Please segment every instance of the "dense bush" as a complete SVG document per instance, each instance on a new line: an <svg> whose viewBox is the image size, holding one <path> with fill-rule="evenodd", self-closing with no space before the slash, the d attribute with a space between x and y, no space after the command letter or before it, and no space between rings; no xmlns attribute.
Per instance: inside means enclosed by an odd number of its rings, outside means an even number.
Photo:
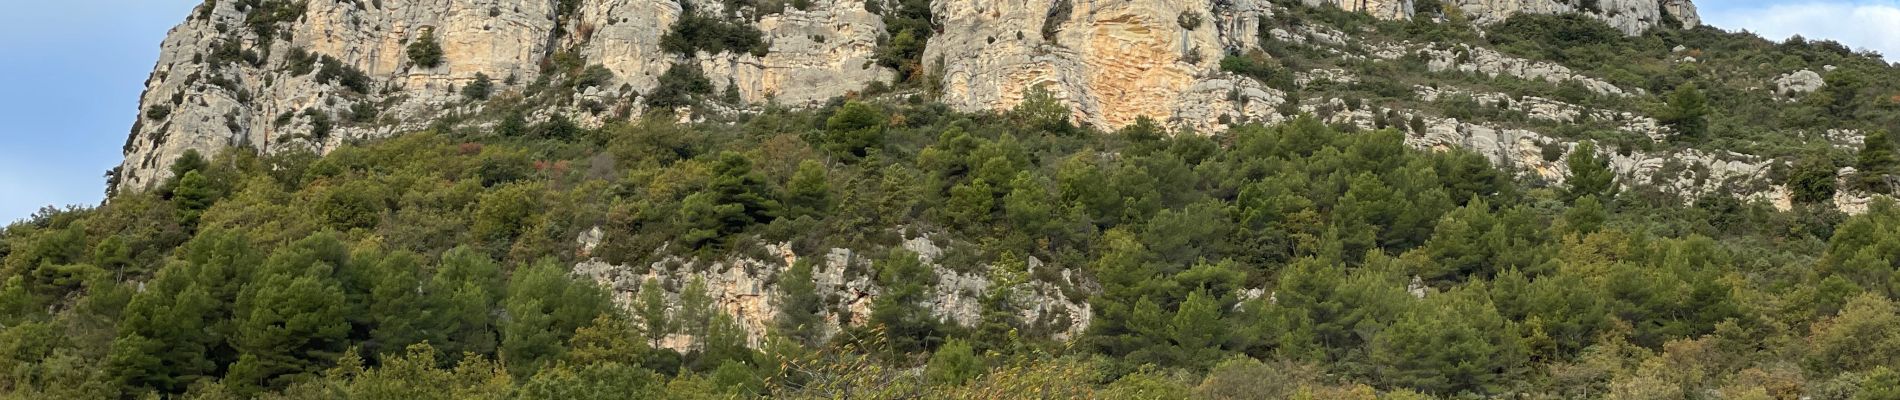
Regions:
<svg viewBox="0 0 1900 400"><path fill-rule="evenodd" d="M413 65L425 68L435 68L444 62L442 49L435 39L434 28L424 29L422 33L407 46L406 54Z"/></svg>
<svg viewBox="0 0 1900 400"><path fill-rule="evenodd" d="M477 73L472 81L461 89L461 93L464 98L472 100L487 100L493 91L493 83L490 77L483 73Z"/></svg>
<svg viewBox="0 0 1900 400"><path fill-rule="evenodd" d="M928 0L898 0L893 2L894 9L880 13L885 26L885 36L879 38L879 47L876 52L878 64L896 71L902 82L921 83L929 72L922 57L927 43L936 31L932 21L932 12ZM880 0L866 1L867 6L880 3Z"/></svg>
<svg viewBox="0 0 1900 400"><path fill-rule="evenodd" d="M710 95L713 91L712 83L706 77L696 62L687 62L672 64L660 77L657 86L646 95L645 102L648 107L666 109L695 105L702 96Z"/></svg>
<svg viewBox="0 0 1900 400"><path fill-rule="evenodd" d="M1032 105L998 115L945 114L934 106L847 102L821 111L759 114L752 123L679 126L658 119L587 132L557 118L482 140L426 132L340 148L321 158L231 150L214 159L182 157L162 192L123 194L99 208L47 213L1 231L0 345L41 351L1 354L0 368L30 368L51 374L4 375L5 390L31 397L123 397L142 393L250 396L424 385L440 392L481 391L553 396L601 384L619 393L728 393L800 398L825 385L863 388L872 381L894 394L979 393L1022 384L1111 395L1231 393L1241 379L1264 393L1383 393L1393 396L1510 395L1611 396L1619 383L1676 377L1679 370L1650 368L1694 355L1693 377L1666 381L1682 390L1725 393L1766 367L1818 390L1858 392L1891 356L1878 351L1892 322L1878 317L1900 284L1878 241L1900 221L1900 208L1882 204L1845 222L1811 208L1780 212L1745 203L1704 198L1692 206L1653 205L1621 195L1587 145L1568 155L1571 179L1563 191L1520 186L1473 153L1409 151L1395 130L1343 134L1309 118L1274 127L1246 125L1213 136L1170 136L1152 123L1078 136ZM668 253L714 261L782 240L804 249L849 248L872 257L863 276L879 285L864 326L833 336L808 328L837 304L819 287L781 285L780 333L806 351L749 351L736 322L719 312L701 280L642 284L627 313L615 312L602 289L568 276L574 236L597 225L608 234L592 256L636 265ZM1092 361L1043 356L1064 346L1044 340L1047 321L1020 321L1007 291L986 294L981 321L967 328L935 319L924 303L938 274L932 268L958 268L1065 287L1090 303L1089 327L1068 350ZM965 263L926 262L901 247L899 231L928 233ZM672 334L704 339L684 354L654 347ZM779 282L810 282L813 266L801 259ZM570 167L606 157L601 172ZM1792 366L1775 354L1799 354L1804 363Z"/></svg>
<svg viewBox="0 0 1900 400"><path fill-rule="evenodd" d="M702 14L689 7L661 38L661 48L668 53L684 56L691 56L701 51L713 54L727 53L763 56L769 51L770 44L763 39L763 33L751 24L741 21L732 21Z"/></svg>

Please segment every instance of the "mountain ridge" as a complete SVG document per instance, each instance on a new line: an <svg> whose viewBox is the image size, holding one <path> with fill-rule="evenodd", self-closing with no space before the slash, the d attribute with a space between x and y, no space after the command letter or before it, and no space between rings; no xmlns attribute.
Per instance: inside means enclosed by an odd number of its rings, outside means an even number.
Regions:
<svg viewBox="0 0 1900 400"><path fill-rule="evenodd" d="M1205 131L1219 130L1222 116L1272 121L1288 117L1270 111L1285 96L1253 80L1220 73L1218 54L1237 54L1259 42L1258 24L1278 7L1261 0L1190 2L994 2L941 0L921 4L931 31L921 53L895 63L885 53L902 18L879 15L882 1L814 1L802 9L778 2L776 13L739 2L641 0L541 1L508 5L474 0L387 1L212 0L169 33L140 103L140 116L125 144L126 160L113 172L115 189L142 189L168 178L164 167L188 149L206 153L231 145L270 151L300 147L322 152L347 140L382 137L424 128L445 116L481 113L482 105L462 102L458 90L486 76L500 92L517 92L552 104L536 111L536 120L558 114L591 128L616 115L639 114L671 65L693 64L709 77L716 91L733 91L746 104L814 105L878 82L896 85L900 67L913 74L940 70L943 101L962 111L999 110L1014 106L1031 86L1049 90L1074 108L1080 121L1113 128L1147 117ZM1688 1L1616 1L1593 4L1594 16L1631 35L1663 22L1667 14L1690 27L1699 23ZM751 50L691 49L690 55L667 47L668 27L680 27L682 18L757 33ZM1456 2L1446 9L1480 23L1495 23L1517 13L1562 13L1593 8L1547 1ZM566 71L574 61L603 68L605 78L569 93L530 93L539 79ZM1413 18L1412 2L1329 3L1389 20ZM405 57L409 44L427 35L440 47L441 65L424 68Z"/></svg>

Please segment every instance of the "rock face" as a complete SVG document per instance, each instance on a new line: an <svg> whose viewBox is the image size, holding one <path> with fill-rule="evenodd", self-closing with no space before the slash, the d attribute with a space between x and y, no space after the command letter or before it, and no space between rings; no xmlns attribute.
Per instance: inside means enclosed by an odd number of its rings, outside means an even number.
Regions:
<svg viewBox="0 0 1900 400"><path fill-rule="evenodd" d="M1264 1L1247 0L1189 1L1035 1L939 0L931 5L943 30L929 41L925 62L941 62L945 104L964 110L1001 110L1017 105L1031 89L1041 89L1071 103L1078 121L1112 129L1146 117L1204 129L1214 128L1216 117L1231 114L1260 114L1282 101L1283 93L1217 72L1220 55L1256 44L1259 17L1267 12Z"/></svg>
<svg viewBox="0 0 1900 400"><path fill-rule="evenodd" d="M1314 6L1325 5L1332 5L1348 11L1361 12L1366 13L1378 18L1387 19L1406 19L1412 17L1414 10L1413 2L1409 0L1302 0L1305 4Z"/></svg>
<svg viewBox="0 0 1900 400"><path fill-rule="evenodd" d="M760 345L780 312L778 276L803 257L820 258L813 271L817 294L826 301L825 325L818 330L827 338L847 327L868 323L874 299L884 293L868 273L874 270L873 258L837 247L820 254L797 255L788 244L764 245L764 259L744 257L708 262L670 257L646 266L616 265L596 260L579 262L573 269L576 275L592 279L610 290L615 303L630 310L644 290L659 290L670 308L678 310L681 290L694 280L703 281L714 308L731 316L748 335L751 345ZM939 276L923 304L937 319L960 326L973 327L983 318L985 296L996 290L1008 290L1010 302L1024 333L1066 340L1086 330L1091 309L1084 299L1070 299L1061 288L1078 286L1069 271L1060 271L1061 283L1025 279L1029 271L998 271L1003 267L984 265L972 269L978 272L965 273L940 263L944 251L928 237L905 240L903 247L914 253ZM685 352L696 344L699 339L675 334L655 345ZM580 240L583 250L598 244L599 236L584 235ZM1026 265L1031 271L1047 267L1033 258ZM999 284L997 277L1011 277L1008 284Z"/></svg>
<svg viewBox="0 0 1900 400"><path fill-rule="evenodd" d="M1793 97L1818 90L1825 85L1825 81L1821 75L1811 70L1803 69L1779 76L1775 80L1776 94L1785 97Z"/></svg>
<svg viewBox="0 0 1900 400"><path fill-rule="evenodd" d="M697 63L721 90L732 84L745 101L809 104L835 97L893 75L870 61L884 24L858 0L814 0L811 7L758 17L755 24L771 47L765 56L727 53L682 56L664 52L660 39L683 11L680 4L670 0L586 0L563 16L554 0L504 2L493 0L395 0L360 2L267 0L262 7L244 9L235 1L209 2L169 33L141 100L140 120L133 128L124 149L126 158L117 171L117 188L139 190L166 179L168 164L189 149L208 154L227 146L245 146L267 151L302 148L322 152L349 140L379 137L422 129L445 115L479 113L482 104L465 100L459 90L483 76L489 77L497 95L527 92L542 75L547 65L570 54L612 72L612 78L563 96L538 117L559 114L587 125L597 124L614 111L639 112L640 96L658 85L658 77L676 62ZM409 44L426 33L434 36L443 53L441 65L430 68L413 65L406 53ZM720 2L694 0L694 5L717 15ZM331 73L362 75L354 84ZM293 53L311 55L301 62Z"/></svg>
<svg viewBox="0 0 1900 400"><path fill-rule="evenodd" d="M1574 5L1564 0L1454 0L1445 2L1446 7L1454 7L1475 22L1485 24L1500 22L1518 13L1552 14L1581 13L1601 20L1629 35L1638 35L1652 27L1672 21L1684 27L1697 27L1700 23L1694 4L1687 0L1577 0Z"/></svg>
<svg viewBox="0 0 1900 400"><path fill-rule="evenodd" d="M614 116L641 112L642 97L659 85L659 77L674 64L697 64L722 94L729 87L744 103L817 104L880 81L891 81L895 72L874 63L885 22L864 0L814 0L804 9L785 7L782 11L724 10L726 2L706 0L579 0L563 11L560 1L435 0L317 1L262 0L258 2L209 1L169 34L141 99L140 119L124 144L125 160L115 172L117 189L139 191L167 178L166 166L189 149L209 154L225 146L243 146L271 152L297 148L323 152L344 142L423 129L447 116L480 115L486 105L465 99L460 90L486 76L498 96L521 95L549 105L529 116L535 121L560 115L590 127ZM1236 121L1273 122L1286 117L1273 110L1288 100L1285 93L1219 70L1220 57L1255 47L1261 20L1277 8L1266 0L1112 1L1080 0L934 0L930 5L938 32L927 42L923 62L941 76L943 102L965 111L1008 109L1034 89L1046 90L1071 105L1077 121L1112 130L1144 117L1203 132L1217 131ZM1448 4L1479 23L1497 22L1517 13L1586 12L1632 34L1669 19L1696 25L1694 6L1685 0L1599 0L1574 6L1559 0L1462 0ZM769 50L670 54L660 42L686 8L758 28ZM1599 93L1621 95L1620 89L1553 64L1515 60L1484 49L1430 50L1432 70L1453 69L1552 81L1579 81ZM612 74L567 93L548 93L544 76L575 60ZM1413 17L1413 3L1408 0L1304 0L1393 19ZM409 45L428 34L440 45L444 62L434 67L414 66L407 55ZM1278 30L1271 37L1346 44L1346 32L1316 30L1296 39Z"/></svg>

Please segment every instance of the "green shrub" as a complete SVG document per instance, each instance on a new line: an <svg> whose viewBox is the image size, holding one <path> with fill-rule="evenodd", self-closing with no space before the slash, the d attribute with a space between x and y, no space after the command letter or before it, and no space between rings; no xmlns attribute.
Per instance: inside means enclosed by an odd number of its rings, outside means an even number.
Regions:
<svg viewBox="0 0 1900 400"><path fill-rule="evenodd" d="M680 18L661 38L661 47L665 52L685 56L690 56L702 51L712 54L729 53L737 54L748 53L757 56L764 56L769 50L769 45L763 38L763 33L749 23L730 21L689 11L683 13Z"/></svg>
<svg viewBox="0 0 1900 400"><path fill-rule="evenodd" d="M462 88L461 93L465 98L472 100L484 100L488 99L491 93L493 84L489 76L483 73L477 73L473 81Z"/></svg>
<svg viewBox="0 0 1900 400"><path fill-rule="evenodd" d="M172 110L171 106L163 104L160 104L149 107L145 113L145 118L156 121L165 119L169 115Z"/></svg>
<svg viewBox="0 0 1900 400"><path fill-rule="evenodd" d="M1184 11L1178 16L1177 20L1178 24L1184 29L1190 30L1195 30L1199 28L1203 22L1203 18L1201 14L1193 11Z"/></svg>
<svg viewBox="0 0 1900 400"><path fill-rule="evenodd" d="M1047 14L1043 23L1041 30L1042 37L1045 41L1054 42L1057 34L1060 32L1062 25L1068 21L1071 17L1073 12L1073 0L1057 0Z"/></svg>
<svg viewBox="0 0 1900 400"><path fill-rule="evenodd" d="M932 25L932 14L928 0L899 0L893 12L881 13L876 9L871 12L880 14L884 22L887 36L881 39L876 53L878 64L896 71L901 82L922 83L926 78L927 70L923 63L924 47L935 31ZM867 8L871 8L879 1L866 1Z"/></svg>
<svg viewBox="0 0 1900 400"><path fill-rule="evenodd" d="M407 54L412 64L425 68L434 68L439 66L443 63L444 52L435 39L433 28L424 30L420 36L407 47Z"/></svg>
<svg viewBox="0 0 1900 400"><path fill-rule="evenodd" d="M649 107L666 109L694 105L698 96L710 95L714 90L713 86L696 63L686 62L672 65L660 76L658 84L646 97L645 102Z"/></svg>

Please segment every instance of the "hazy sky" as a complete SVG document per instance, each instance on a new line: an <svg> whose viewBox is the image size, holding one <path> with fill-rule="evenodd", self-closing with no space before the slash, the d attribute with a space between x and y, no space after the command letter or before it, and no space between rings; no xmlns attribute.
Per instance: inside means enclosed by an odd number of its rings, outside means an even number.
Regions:
<svg viewBox="0 0 1900 400"><path fill-rule="evenodd" d="M22 218L47 204L96 204L103 196L103 174L121 161L121 148L137 112L137 102L145 79L155 65L159 43L171 27L182 20L200 0L63 0L55 1L8 1L7 12L0 12L0 225Z"/></svg>
<svg viewBox="0 0 1900 400"><path fill-rule="evenodd" d="M137 99L156 60L157 47L166 33L203 0L65 0L12 2L0 17L0 224L26 217L43 205L97 204L103 195L103 173L119 163L122 144L137 113ZM1777 41L1793 34L1841 41L1853 47L1875 49L1895 60L1900 54L1900 0L1868 1L1804 1L1704 0L1696 2L1706 23L1731 30L1745 29Z"/></svg>

